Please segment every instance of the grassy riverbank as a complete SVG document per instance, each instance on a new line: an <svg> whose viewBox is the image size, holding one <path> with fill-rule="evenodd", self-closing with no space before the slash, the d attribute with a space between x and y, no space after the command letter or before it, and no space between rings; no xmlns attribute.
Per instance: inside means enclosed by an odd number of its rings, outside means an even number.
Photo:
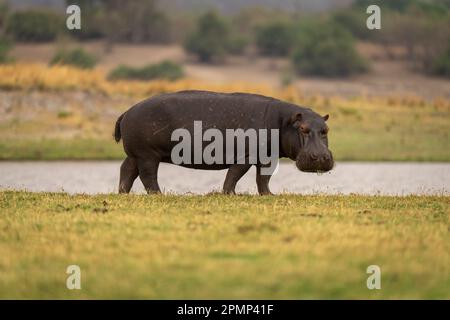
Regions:
<svg viewBox="0 0 450 320"><path fill-rule="evenodd" d="M20 92L0 93L0 97L4 98L0 104L0 108L8 109L0 121L0 160L55 160L124 159L124 154L121 144L116 144L112 136L113 128L118 115L140 99L125 97L114 98L85 95L78 93L67 93L62 97L53 93L35 93L30 96ZM351 101L338 99L331 101L308 102L302 104L309 105L322 114L331 114L328 123L330 128L329 141L336 160L347 161L450 161L450 107L426 103L422 106L397 104L389 105L387 101L377 103L361 99ZM12 101L12 107L4 101ZM32 103L40 105L33 107ZM332 104L326 107L324 103Z"/></svg>
<svg viewBox="0 0 450 320"><path fill-rule="evenodd" d="M206 196L76 195L3 191L0 195L0 298L370 298L449 298L450 274L449 235L448 230L450 197L428 197L304 196L286 195L271 197L210 195ZM381 268L382 290L368 290L366 286L366 267L378 264ZM66 267L73 264L81 267L81 290L66 290Z"/></svg>
<svg viewBox="0 0 450 320"><path fill-rule="evenodd" d="M0 66L0 160L30 160L123 159L124 155L122 148L113 141L112 133L117 117L135 103L153 95L188 89L199 89L226 92L240 91L267 95L312 108L320 114L331 114L328 121L330 146L337 160L374 161L450 161L450 101L443 97L427 100L413 95L407 96L376 97L365 94L357 96L330 96L307 94L295 87L275 88L264 85L244 83L212 84L190 80L137 82L133 81L110 82L101 71L88 71L59 66L48 68L41 65L18 65Z"/></svg>

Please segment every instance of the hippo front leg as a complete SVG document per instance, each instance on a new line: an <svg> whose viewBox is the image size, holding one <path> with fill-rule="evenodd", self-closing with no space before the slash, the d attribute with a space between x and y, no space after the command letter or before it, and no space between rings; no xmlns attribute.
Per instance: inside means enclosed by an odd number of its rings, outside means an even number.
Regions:
<svg viewBox="0 0 450 320"><path fill-rule="evenodd" d="M257 166L256 175L256 180L258 191L260 195L272 195L272 193L269 188L269 183L271 176L272 175L262 175L261 172L261 166Z"/></svg>
<svg viewBox="0 0 450 320"><path fill-rule="evenodd" d="M250 169L251 165L243 164L235 164L230 167L227 173L223 188L223 193L226 194L235 194L235 188L237 183L242 176Z"/></svg>

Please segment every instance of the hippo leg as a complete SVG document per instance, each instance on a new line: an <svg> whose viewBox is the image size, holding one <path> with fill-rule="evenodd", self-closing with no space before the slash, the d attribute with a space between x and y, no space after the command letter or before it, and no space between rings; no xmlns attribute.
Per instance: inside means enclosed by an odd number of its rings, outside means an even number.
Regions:
<svg viewBox="0 0 450 320"><path fill-rule="evenodd" d="M160 161L156 159L139 159L138 162L139 176L148 194L157 193L161 193L157 180L157 173Z"/></svg>
<svg viewBox="0 0 450 320"><path fill-rule="evenodd" d="M119 193L129 193L134 182L138 175L138 169L137 164L134 158L127 157L122 164L120 170L120 172Z"/></svg>
<svg viewBox="0 0 450 320"><path fill-rule="evenodd" d="M272 195L272 194L269 188L269 183L271 176L272 175L262 175L261 172L261 167L259 166L257 166L256 176L256 180L258 191L260 195Z"/></svg>
<svg viewBox="0 0 450 320"><path fill-rule="evenodd" d="M250 169L251 165L243 164L235 164L230 167L227 173L223 187L223 193L228 194L235 194L235 188L237 183L242 176Z"/></svg>

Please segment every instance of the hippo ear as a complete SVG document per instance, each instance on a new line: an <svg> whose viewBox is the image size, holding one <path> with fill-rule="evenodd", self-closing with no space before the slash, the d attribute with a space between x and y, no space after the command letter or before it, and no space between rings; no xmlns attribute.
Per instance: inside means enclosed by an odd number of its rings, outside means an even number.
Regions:
<svg viewBox="0 0 450 320"><path fill-rule="evenodd" d="M323 117L324 121L327 121L329 118L329 114L328 114L324 116Z"/></svg>
<svg viewBox="0 0 450 320"><path fill-rule="evenodd" d="M302 119L302 114L300 113L294 113L291 117L290 122L294 127L298 127Z"/></svg>

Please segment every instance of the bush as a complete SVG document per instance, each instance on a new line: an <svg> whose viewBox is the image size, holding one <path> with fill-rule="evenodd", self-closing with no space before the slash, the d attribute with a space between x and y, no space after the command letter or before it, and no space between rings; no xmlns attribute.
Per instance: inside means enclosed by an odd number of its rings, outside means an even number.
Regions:
<svg viewBox="0 0 450 320"><path fill-rule="evenodd" d="M197 22L196 30L193 33L189 34L184 44L184 47L187 52L194 54L203 62L209 62L214 59L221 58L230 51L230 38L228 25L214 12L208 12L200 17Z"/></svg>
<svg viewBox="0 0 450 320"><path fill-rule="evenodd" d="M116 68L109 74L108 78L111 80L129 79L136 80L143 80L164 79L172 81L176 80L184 76L184 71L180 65L167 60L160 63L148 65L141 68L135 68L124 65L122 65Z"/></svg>
<svg viewBox="0 0 450 320"><path fill-rule="evenodd" d="M61 50L57 52L51 60L50 65L59 64L76 66L76 67L84 69L91 69L96 65L97 61L96 57L86 52L81 48L77 48L69 51Z"/></svg>
<svg viewBox="0 0 450 320"><path fill-rule="evenodd" d="M332 15L332 22L339 25L350 32L354 36L360 39L364 39L366 40L371 38L374 33L366 27L366 22L367 16L364 11L360 10L359 11L355 10L346 10L337 12Z"/></svg>
<svg viewBox="0 0 450 320"><path fill-rule="evenodd" d="M350 33L338 25L330 23L323 23L302 27L299 33L298 45L292 57L294 67L297 73L302 74L325 76L347 76L356 73L367 71L367 63L360 57L355 48L354 43L354 39Z"/></svg>
<svg viewBox="0 0 450 320"><path fill-rule="evenodd" d="M12 13L7 19L6 24L6 33L9 34L19 41L33 41L38 42L51 41L56 38L60 30L64 29L63 19L55 13L48 11L28 10L26 11L20 11Z"/></svg>
<svg viewBox="0 0 450 320"><path fill-rule="evenodd" d="M432 68L432 73L441 76L450 77L450 45L449 45L446 51L439 57L434 62Z"/></svg>
<svg viewBox="0 0 450 320"><path fill-rule="evenodd" d="M281 22L272 22L263 26L258 27L256 30L256 45L261 53L265 55L274 56L284 56L288 54L291 50L293 45L293 33L292 26L288 23L279 21Z"/></svg>
<svg viewBox="0 0 450 320"><path fill-rule="evenodd" d="M169 19L165 12L159 9L158 0L135 0L131 1L109 0L67 0L65 5L75 4L80 7L82 14L82 26L81 30L72 30L70 34L80 39L92 39L105 37L110 44L121 42L146 43L165 43L171 40L171 27Z"/></svg>
<svg viewBox="0 0 450 320"><path fill-rule="evenodd" d="M11 62L12 60L13 59L8 56L8 53L11 49L12 45L10 41L4 37L1 37L0 35L0 64L5 63Z"/></svg>

